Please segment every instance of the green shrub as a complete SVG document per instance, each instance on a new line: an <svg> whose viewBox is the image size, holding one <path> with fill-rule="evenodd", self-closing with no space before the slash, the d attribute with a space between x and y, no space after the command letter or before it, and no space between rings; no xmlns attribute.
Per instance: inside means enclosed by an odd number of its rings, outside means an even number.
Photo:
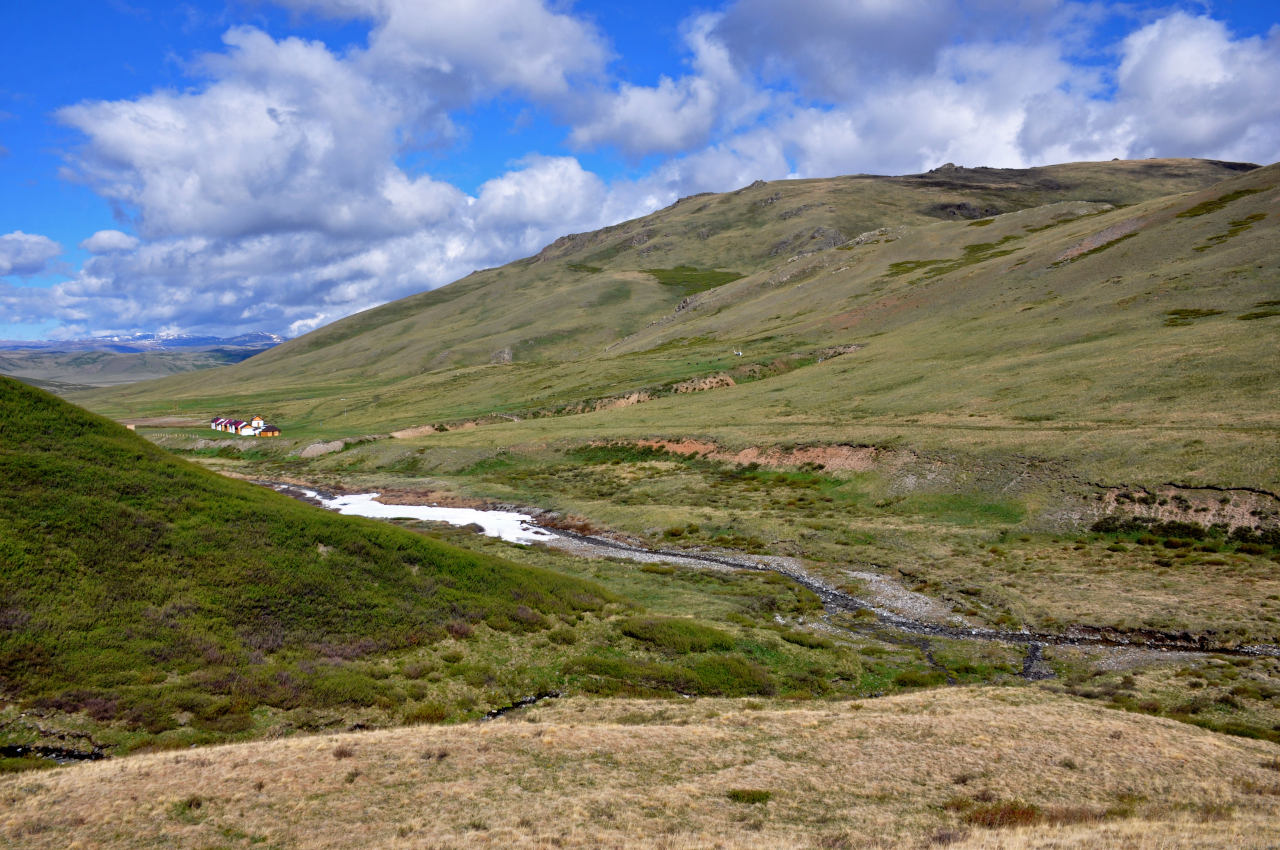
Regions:
<svg viewBox="0 0 1280 850"><path fill-rule="evenodd" d="M780 633L783 640L793 644L812 649L831 649L835 646L834 642L825 637L805 632L799 632L787 630Z"/></svg>
<svg viewBox="0 0 1280 850"><path fill-rule="evenodd" d="M734 656L705 656L690 663L689 668L694 675L698 693L723 696L772 695L776 693L776 686L767 668L757 663Z"/></svg>
<svg viewBox="0 0 1280 850"><path fill-rule="evenodd" d="M1167 311L1164 323L1167 326L1183 326L1191 324L1193 320L1222 314L1223 311L1214 309L1186 308Z"/></svg>
<svg viewBox="0 0 1280 850"><path fill-rule="evenodd" d="M1203 202L1177 214L1177 218L1187 218L1201 216L1221 209L1233 201L1262 191L1261 189L1247 188L1225 194L1215 199Z"/></svg>
<svg viewBox="0 0 1280 850"><path fill-rule="evenodd" d="M699 269L684 264L673 268L665 269L656 268L642 270L657 279L659 283L676 288L679 293L686 296L717 287L741 278L741 274L734 272Z"/></svg>
<svg viewBox="0 0 1280 850"><path fill-rule="evenodd" d="M929 670L906 669L898 673L894 679L895 684L903 688L926 687L931 687L941 684L946 681L945 676L941 671Z"/></svg>
<svg viewBox="0 0 1280 850"><path fill-rule="evenodd" d="M727 792L728 799L736 803L749 804L764 804L770 801L772 795L771 791L759 789L732 789Z"/></svg>
<svg viewBox="0 0 1280 850"><path fill-rule="evenodd" d="M59 767L58 763L52 759L34 757L0 757L0 776L11 773L15 773L49 769Z"/></svg>
<svg viewBox="0 0 1280 850"><path fill-rule="evenodd" d="M650 616L639 616L626 619L619 626L623 634L672 653L706 652L712 650L727 650L733 647L733 637L720 630L685 618Z"/></svg>
<svg viewBox="0 0 1280 850"><path fill-rule="evenodd" d="M583 656L572 660L565 665L564 673L587 677L581 686L584 691L601 695L632 695L643 696L673 694L692 694L697 692L697 683L691 671L680 666L615 657Z"/></svg>
<svg viewBox="0 0 1280 850"><path fill-rule="evenodd" d="M643 564L640 568L641 572L658 575L672 575L676 573L676 569L674 566L661 564Z"/></svg>
<svg viewBox="0 0 1280 850"><path fill-rule="evenodd" d="M428 701L409 705L402 714L402 722L406 725L437 724L446 720L450 714L448 707L438 702Z"/></svg>
<svg viewBox="0 0 1280 850"><path fill-rule="evenodd" d="M577 633L573 629L566 627L562 627L550 631L547 636L552 642L561 645L567 646L575 644L578 639Z"/></svg>
<svg viewBox="0 0 1280 850"><path fill-rule="evenodd" d="M670 664L614 657L584 656L572 660L565 665L566 674L589 677L582 684L583 690L602 695L657 695L675 693L689 695L728 696L771 695L776 692L776 686L768 670L760 665L735 656L703 656L686 664Z"/></svg>
<svg viewBox="0 0 1280 850"><path fill-rule="evenodd" d="M366 674L344 669L335 669L317 675L310 683L310 689L315 700L321 704L333 706L344 705L371 706L386 702L386 693L382 684Z"/></svg>

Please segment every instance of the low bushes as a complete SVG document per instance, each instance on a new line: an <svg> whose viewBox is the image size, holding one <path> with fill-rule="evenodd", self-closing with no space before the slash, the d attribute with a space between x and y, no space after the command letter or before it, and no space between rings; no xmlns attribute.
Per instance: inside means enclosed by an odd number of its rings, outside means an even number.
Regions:
<svg viewBox="0 0 1280 850"><path fill-rule="evenodd" d="M615 657L583 656L570 661L565 668L565 673L584 677L581 687L586 691L603 695L629 695L644 696L678 694L720 696L772 695L777 688L769 671L760 665L735 656L705 656L689 663L673 664Z"/></svg>
<svg viewBox="0 0 1280 850"><path fill-rule="evenodd" d="M683 618L651 616L641 616L625 619L620 626L621 633L671 653L707 652L713 650L726 650L734 648L732 636L718 629Z"/></svg>
<svg viewBox="0 0 1280 850"><path fill-rule="evenodd" d="M1112 515L1099 519L1090 526L1090 531L1097 534L1120 536L1130 536L1137 544L1149 546L1160 544L1165 548L1174 549L1195 547L1200 551L1223 551L1226 546L1244 554L1263 555L1280 551L1280 527L1268 527L1256 530L1245 526L1238 526L1228 532L1226 524L1215 524L1206 527L1197 523L1179 520L1161 521L1143 517L1127 517Z"/></svg>

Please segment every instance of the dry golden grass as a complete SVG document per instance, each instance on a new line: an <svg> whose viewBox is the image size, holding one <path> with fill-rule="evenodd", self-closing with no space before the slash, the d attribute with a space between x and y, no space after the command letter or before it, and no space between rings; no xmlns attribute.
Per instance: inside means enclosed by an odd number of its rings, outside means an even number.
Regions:
<svg viewBox="0 0 1280 850"><path fill-rule="evenodd" d="M667 702L569 699L488 724L317 736L141 756L0 780L0 841L15 848L112 847L428 848L433 847L928 847L1031 847L1240 848L1273 846L1280 841L1280 747L1227 737L1156 718L1119 713L1026 687L932 690L859 703L796 704L709 700ZM966 823L966 813L1016 800L1039 807L1047 821L1029 829L989 830ZM734 803L727 794L736 788L770 791L768 803Z"/></svg>

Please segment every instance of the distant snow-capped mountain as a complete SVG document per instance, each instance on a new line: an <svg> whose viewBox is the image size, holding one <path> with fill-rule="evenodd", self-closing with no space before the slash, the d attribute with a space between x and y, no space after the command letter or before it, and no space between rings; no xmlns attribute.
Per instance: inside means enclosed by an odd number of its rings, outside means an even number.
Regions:
<svg viewBox="0 0 1280 850"><path fill-rule="evenodd" d="M233 348L265 350L285 341L284 337L274 334L262 332L253 332L227 338L195 335L142 333L108 336L74 340L0 340L0 350L14 351L18 350L54 352L89 351L135 352L167 350L214 348Z"/></svg>

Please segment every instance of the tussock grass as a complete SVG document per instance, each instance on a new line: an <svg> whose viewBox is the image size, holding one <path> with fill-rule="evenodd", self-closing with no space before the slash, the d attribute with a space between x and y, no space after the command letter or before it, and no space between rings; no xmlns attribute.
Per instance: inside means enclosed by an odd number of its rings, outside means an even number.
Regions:
<svg viewBox="0 0 1280 850"><path fill-rule="evenodd" d="M1280 798L1246 789L1275 785L1275 771L1258 763L1277 757L1275 745L1220 737L1168 721L1107 711L1030 689L962 688L844 704L769 703L747 710L742 701L709 699L654 702L561 700L486 725L419 727L130 757L32 776L0 778L0 836L14 848L66 847L74 840L108 849L159 841L176 848L217 846L235 840L306 848L460 846L561 847L922 847L944 834L952 847L1034 847L1255 848L1280 841ZM965 811L1012 811L1010 800L1041 814L1034 826L965 823ZM768 804L734 802L733 792L766 792ZM347 742L353 756L335 761L332 750ZM1078 763L1075 769L1056 766L1066 757ZM974 804L949 806L959 796Z"/></svg>
<svg viewBox="0 0 1280 850"><path fill-rule="evenodd" d="M669 617L646 616L628 618L620 624L621 633L665 651L673 653L705 652L711 650L727 650L733 648L733 638L725 632L693 621Z"/></svg>
<svg viewBox="0 0 1280 850"><path fill-rule="evenodd" d="M1179 218L1192 218L1219 211L1227 205L1262 190L1255 188L1244 188L1228 192L1216 198L1199 203L1177 214Z"/></svg>

